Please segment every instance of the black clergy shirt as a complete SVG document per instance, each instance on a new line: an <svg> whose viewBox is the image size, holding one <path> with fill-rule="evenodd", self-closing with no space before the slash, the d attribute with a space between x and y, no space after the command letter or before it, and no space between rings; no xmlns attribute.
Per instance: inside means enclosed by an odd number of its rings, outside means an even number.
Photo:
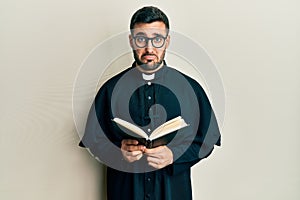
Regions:
<svg viewBox="0 0 300 200"><path fill-rule="evenodd" d="M98 158L107 165L107 196L108 200L141 200L145 199L160 200L187 200L192 199L190 168L202 159L210 155L215 145L220 145L220 134L217 122L209 101L203 89L196 81L176 70L165 65L155 73L153 80L145 80L141 72L136 69L134 63L132 67L125 70L107 81L99 90L90 111L86 126L85 133L80 145L88 148L94 156ZM164 168L157 170L147 165L145 155L138 161L129 163L123 159L120 149L122 140L125 139L123 132L111 119L118 117L135 124L142 128L146 133L151 134L151 131L164 122L180 115L189 123L188 127L178 131L174 139L167 145L171 150L173 154L174 162Z"/></svg>

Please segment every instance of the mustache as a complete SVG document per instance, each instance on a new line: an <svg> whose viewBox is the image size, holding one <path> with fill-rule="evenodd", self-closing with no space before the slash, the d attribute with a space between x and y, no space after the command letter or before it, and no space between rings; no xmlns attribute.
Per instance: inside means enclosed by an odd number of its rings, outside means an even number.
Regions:
<svg viewBox="0 0 300 200"><path fill-rule="evenodd" d="M142 57L149 56L156 56L154 57L158 58L157 55L148 53L146 53L142 55Z"/></svg>
<svg viewBox="0 0 300 200"><path fill-rule="evenodd" d="M142 57L147 56L153 56L157 57L157 55L153 54L143 54Z"/></svg>

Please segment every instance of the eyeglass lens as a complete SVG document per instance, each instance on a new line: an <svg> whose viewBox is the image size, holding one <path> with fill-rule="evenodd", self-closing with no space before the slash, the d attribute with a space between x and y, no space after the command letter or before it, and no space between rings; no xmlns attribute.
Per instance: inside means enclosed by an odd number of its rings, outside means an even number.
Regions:
<svg viewBox="0 0 300 200"><path fill-rule="evenodd" d="M153 38L149 38L144 36L137 36L133 39L135 39L135 42L138 47L142 48L147 46L149 40L151 40L151 43L153 47L158 48L162 47L163 46L165 42L165 38L161 36L157 36Z"/></svg>

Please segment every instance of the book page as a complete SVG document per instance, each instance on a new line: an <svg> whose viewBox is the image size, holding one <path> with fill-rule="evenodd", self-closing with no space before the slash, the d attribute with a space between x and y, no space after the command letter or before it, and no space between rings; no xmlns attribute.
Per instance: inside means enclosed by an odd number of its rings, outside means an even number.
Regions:
<svg viewBox="0 0 300 200"><path fill-rule="evenodd" d="M167 134L185 127L188 126L188 125L181 116L176 117L166 122L155 129L150 136L150 140L154 140L155 139L163 136Z"/></svg>
<svg viewBox="0 0 300 200"><path fill-rule="evenodd" d="M131 133L126 133L134 137L138 137L140 136L142 138L146 138L147 140L148 136L142 129L135 125L119 118L115 118L111 120L115 122L118 124L134 133L136 133L136 135L135 135Z"/></svg>

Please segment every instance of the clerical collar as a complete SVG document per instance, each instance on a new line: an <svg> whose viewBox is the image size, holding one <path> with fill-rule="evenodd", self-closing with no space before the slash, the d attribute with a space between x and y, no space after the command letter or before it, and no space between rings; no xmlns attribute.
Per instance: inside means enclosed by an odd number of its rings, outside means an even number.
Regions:
<svg viewBox="0 0 300 200"><path fill-rule="evenodd" d="M144 80L149 81L154 79L155 77L155 73L151 74L148 74L142 73L142 76Z"/></svg>
<svg viewBox="0 0 300 200"><path fill-rule="evenodd" d="M139 79L148 81L161 78L164 73L165 69L167 66L166 62L164 61L163 60L164 65L163 67L151 74L143 73L136 68L136 62L135 62L132 64L132 68L135 69L136 77L137 78L141 78ZM141 75L142 73L142 77Z"/></svg>

